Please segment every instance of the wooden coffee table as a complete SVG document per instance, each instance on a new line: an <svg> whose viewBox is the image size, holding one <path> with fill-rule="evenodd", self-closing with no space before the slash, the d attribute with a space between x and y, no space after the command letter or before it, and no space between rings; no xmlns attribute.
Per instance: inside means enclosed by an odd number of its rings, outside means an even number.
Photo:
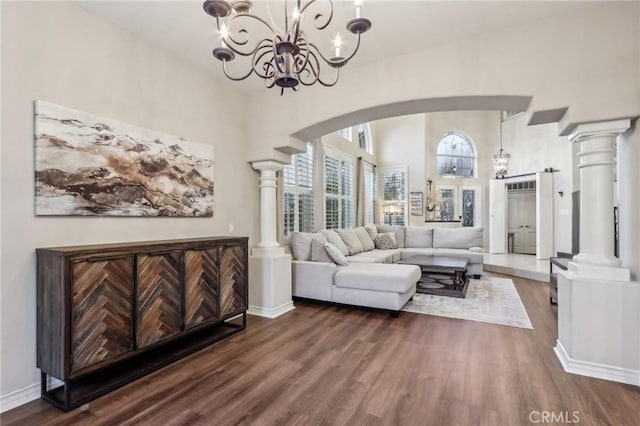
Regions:
<svg viewBox="0 0 640 426"><path fill-rule="evenodd" d="M415 292L462 298L466 297L469 280L467 276L467 267L469 260L465 258L450 257L433 255L414 255L397 262L401 264L410 264L420 266L422 273L422 278L418 281Z"/></svg>

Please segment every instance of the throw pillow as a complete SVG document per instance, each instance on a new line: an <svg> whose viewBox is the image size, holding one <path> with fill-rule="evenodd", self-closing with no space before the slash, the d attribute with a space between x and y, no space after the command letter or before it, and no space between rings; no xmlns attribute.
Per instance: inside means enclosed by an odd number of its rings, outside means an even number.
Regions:
<svg viewBox="0 0 640 426"><path fill-rule="evenodd" d="M314 238L311 243L311 261L315 262L334 263L332 259L329 256L325 248L326 240L324 242L318 239Z"/></svg>
<svg viewBox="0 0 640 426"><path fill-rule="evenodd" d="M405 247L405 227L401 226L389 225L377 225L377 229L378 233L385 233L394 232L397 245L400 249Z"/></svg>
<svg viewBox="0 0 640 426"><path fill-rule="evenodd" d="M321 230L320 232L327 238L328 242L332 244L338 248L341 252L345 256L349 255L349 251L347 247L338 233L334 230Z"/></svg>
<svg viewBox="0 0 640 426"><path fill-rule="evenodd" d="M395 233L379 233L375 239L374 242L377 249L385 250L390 249L394 249L398 248L395 237Z"/></svg>
<svg viewBox="0 0 640 426"><path fill-rule="evenodd" d="M325 243L324 247L326 251L329 256L337 265L342 266L347 266L348 262L346 258L342 253L336 246L331 243Z"/></svg>
<svg viewBox="0 0 640 426"><path fill-rule="evenodd" d="M363 251L366 252L374 249L375 245L373 240L367 231L364 227L359 227L354 230L363 247Z"/></svg>

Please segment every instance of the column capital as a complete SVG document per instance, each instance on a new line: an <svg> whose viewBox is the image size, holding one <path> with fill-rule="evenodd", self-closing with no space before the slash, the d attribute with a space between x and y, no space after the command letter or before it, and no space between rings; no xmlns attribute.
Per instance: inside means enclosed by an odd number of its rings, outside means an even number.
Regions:
<svg viewBox="0 0 640 426"><path fill-rule="evenodd" d="M251 162L252 168L259 171L278 171L284 168L285 164L277 161L271 160L266 160L262 161L257 161Z"/></svg>
<svg viewBox="0 0 640 426"><path fill-rule="evenodd" d="M580 142L586 139L593 137L607 136L608 135L614 137L628 130L631 126L631 119L621 119L612 121L596 122L578 124L568 136L569 141L574 142Z"/></svg>

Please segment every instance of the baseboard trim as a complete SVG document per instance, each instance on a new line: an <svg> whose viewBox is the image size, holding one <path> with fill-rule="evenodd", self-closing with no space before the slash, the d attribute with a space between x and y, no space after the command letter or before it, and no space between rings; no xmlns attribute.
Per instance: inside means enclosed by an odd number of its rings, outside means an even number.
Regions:
<svg viewBox="0 0 640 426"><path fill-rule="evenodd" d="M0 413L10 410L19 406L40 398L40 383L38 382L4 395L0 395Z"/></svg>
<svg viewBox="0 0 640 426"><path fill-rule="evenodd" d="M7 411L40 398L40 381L31 385L4 395L0 395L0 413ZM48 377L47 386L49 390L63 385L64 383L61 381L52 377Z"/></svg>
<svg viewBox="0 0 640 426"><path fill-rule="evenodd" d="M258 306L253 305L249 305L247 312L247 314L269 318L273 319L290 311L296 308L295 307L292 300L278 307L274 308L266 308Z"/></svg>
<svg viewBox="0 0 640 426"><path fill-rule="evenodd" d="M612 381L632 385L640 386L640 370L636 370L607 365L572 359L567 353L561 342L557 340L554 350L565 372L590 377Z"/></svg>

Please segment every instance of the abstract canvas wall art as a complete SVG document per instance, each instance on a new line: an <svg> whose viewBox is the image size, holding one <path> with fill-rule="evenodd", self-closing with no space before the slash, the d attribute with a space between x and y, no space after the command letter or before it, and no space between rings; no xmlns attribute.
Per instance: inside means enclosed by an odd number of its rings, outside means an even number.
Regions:
<svg viewBox="0 0 640 426"><path fill-rule="evenodd" d="M214 188L213 177L213 146L189 141L176 137L41 101L35 101L35 215L165 216L212 217Z"/></svg>

